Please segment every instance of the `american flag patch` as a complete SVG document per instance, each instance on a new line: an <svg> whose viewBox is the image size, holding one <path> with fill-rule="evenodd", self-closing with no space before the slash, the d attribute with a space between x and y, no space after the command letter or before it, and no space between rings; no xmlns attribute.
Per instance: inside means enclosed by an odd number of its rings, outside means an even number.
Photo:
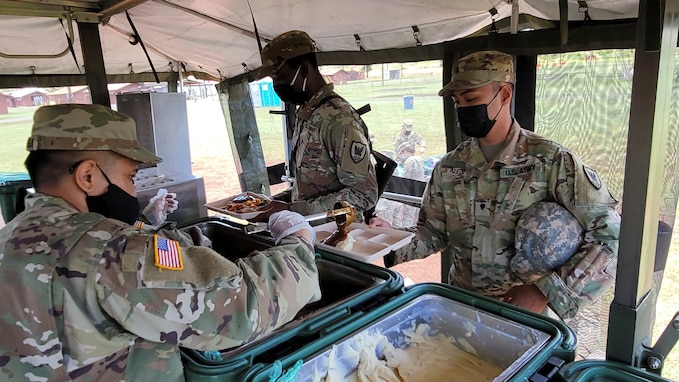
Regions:
<svg viewBox="0 0 679 382"><path fill-rule="evenodd" d="M181 248L178 241L168 239L154 234L155 265L160 269L179 270L183 270L183 264L181 254Z"/></svg>
<svg viewBox="0 0 679 382"><path fill-rule="evenodd" d="M141 228L140 229L144 227L145 223L141 221L137 220L136 220L133 226L137 228Z"/></svg>

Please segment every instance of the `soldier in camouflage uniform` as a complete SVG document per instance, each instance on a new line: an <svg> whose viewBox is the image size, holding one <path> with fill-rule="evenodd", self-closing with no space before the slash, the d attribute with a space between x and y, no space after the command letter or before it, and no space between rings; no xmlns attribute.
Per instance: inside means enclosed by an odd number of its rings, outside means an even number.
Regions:
<svg viewBox="0 0 679 382"><path fill-rule="evenodd" d="M581 309L596 300L614 284L620 219L615 210L617 202L594 170L588 167L573 153L559 144L522 129L509 113L515 80L512 56L496 51L485 51L468 55L459 60L450 82L438 94L442 96L451 96L456 103L459 125L465 135L472 137L447 154L436 164L424 195L417 226L409 229L417 234L410 245L385 257L385 264L390 265L427 256L438 251L452 262L448 278L449 283L537 312L543 312L548 305L561 317L566 319L576 316ZM523 211L540 201L554 201L569 210L584 229L583 240L576 253L561 265L538 277L530 276L520 269L512 269L512 259L516 256L515 241L516 224ZM379 219L371 219L372 226L387 226Z"/></svg>
<svg viewBox="0 0 679 382"><path fill-rule="evenodd" d="M412 179L421 181L425 181L424 170L424 163L419 155L416 155L415 148L410 142L402 142L399 148L398 153L404 158L403 167L403 172L400 176L404 178ZM417 216L419 212L419 207L414 206L402 203L398 203L397 211L393 214L396 216L393 221L398 227L409 227L415 225L417 222Z"/></svg>
<svg viewBox="0 0 679 382"><path fill-rule="evenodd" d="M159 162L159 158L139 146L133 119L104 106L64 104L39 108L35 113L26 166L37 192L26 197L26 209L0 230L0 280L4 296L0 312L0 378L4 381L184 381L183 369L178 346L202 350L214 350L235 347L265 335L294 318L302 306L321 297L311 240L313 235L310 226L282 239L281 244L232 263L207 247L187 246L91 211L102 211L107 204L128 213L108 211L118 217L126 216L133 221L138 211L133 181L139 162ZM279 228L269 227L274 231L283 236Z"/></svg>
<svg viewBox="0 0 679 382"><path fill-rule="evenodd" d="M401 145L405 143L409 144L415 149L418 145L420 153L424 153L425 149L425 141L422 136L413 130L413 123L412 119L405 119L402 124L402 128L399 133L394 137L393 142L396 163L402 166L404 163L406 158L402 154Z"/></svg>
<svg viewBox="0 0 679 382"><path fill-rule="evenodd" d="M275 197L282 200L270 204L269 212L287 208L305 215L328 211L338 201L345 201L357 208L357 218L362 219L363 212L373 207L377 201L377 183L374 166L371 162L370 147L367 127L357 113L348 102L334 92L333 84L327 84L318 69L313 42L304 31L289 31L274 38L261 52L263 66L258 75L259 79L271 75L274 85L274 89L282 101L298 105L295 128L292 139L293 143L290 166L294 181L289 202L282 194Z"/></svg>

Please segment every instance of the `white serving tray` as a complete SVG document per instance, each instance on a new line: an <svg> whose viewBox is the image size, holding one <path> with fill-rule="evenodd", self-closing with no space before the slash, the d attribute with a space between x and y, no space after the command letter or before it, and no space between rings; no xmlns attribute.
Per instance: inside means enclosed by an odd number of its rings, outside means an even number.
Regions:
<svg viewBox="0 0 679 382"><path fill-rule="evenodd" d="M354 259L360 261L370 263L386 255L391 251L399 249L408 244L414 236L414 233L398 230L376 227L371 229L368 225L360 223L352 223L347 229L348 235L352 236L355 240L352 250L348 252L329 245L320 243L332 234L337 229L337 225L334 221L317 226L313 227L316 234L316 245L319 249Z"/></svg>

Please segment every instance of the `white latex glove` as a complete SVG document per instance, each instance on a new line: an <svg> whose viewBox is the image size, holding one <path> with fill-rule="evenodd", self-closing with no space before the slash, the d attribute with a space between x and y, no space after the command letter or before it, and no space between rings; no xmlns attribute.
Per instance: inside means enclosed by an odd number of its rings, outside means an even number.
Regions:
<svg viewBox="0 0 679 382"><path fill-rule="evenodd" d="M153 225L157 226L162 224L167 220L167 216L178 208L179 203L176 199L176 193L168 193L166 189L158 189L157 195L151 198L148 204L141 213L149 220L149 222Z"/></svg>
<svg viewBox="0 0 679 382"><path fill-rule="evenodd" d="M283 210L270 215L268 223L268 229L275 241L275 244L278 245L282 239L301 230L305 230L309 233L311 238L310 242L313 244L315 241L315 232L301 214L287 210Z"/></svg>

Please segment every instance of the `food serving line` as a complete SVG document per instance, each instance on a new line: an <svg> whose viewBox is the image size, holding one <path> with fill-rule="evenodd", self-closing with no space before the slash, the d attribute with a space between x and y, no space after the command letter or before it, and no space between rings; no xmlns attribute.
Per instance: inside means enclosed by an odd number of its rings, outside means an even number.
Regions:
<svg viewBox="0 0 679 382"><path fill-rule="evenodd" d="M317 238L316 248L322 299L305 307L295 319L265 337L237 348L210 352L182 349L187 381L276 381L276 376L287 370L296 375L295 381L360 381L359 375L382 376L387 381L522 381L577 380L585 369L574 359L576 343L575 335L565 324L493 299L440 283L426 283L405 287L401 276L397 272L370 264L375 260L409 243L414 235L404 231L371 227L353 221L355 210L347 203L337 203L333 211L307 216L308 220L322 223L313 227ZM248 220L257 216L268 201L266 196L248 192L207 204L207 208L221 214L189 223L183 228L198 227L212 242L213 249L233 261L254 251L274 246L273 240L266 230L266 223L253 223ZM613 366L606 364L604 369L609 373ZM248 210L237 204L248 204ZM620 372L629 373L623 365Z"/></svg>

